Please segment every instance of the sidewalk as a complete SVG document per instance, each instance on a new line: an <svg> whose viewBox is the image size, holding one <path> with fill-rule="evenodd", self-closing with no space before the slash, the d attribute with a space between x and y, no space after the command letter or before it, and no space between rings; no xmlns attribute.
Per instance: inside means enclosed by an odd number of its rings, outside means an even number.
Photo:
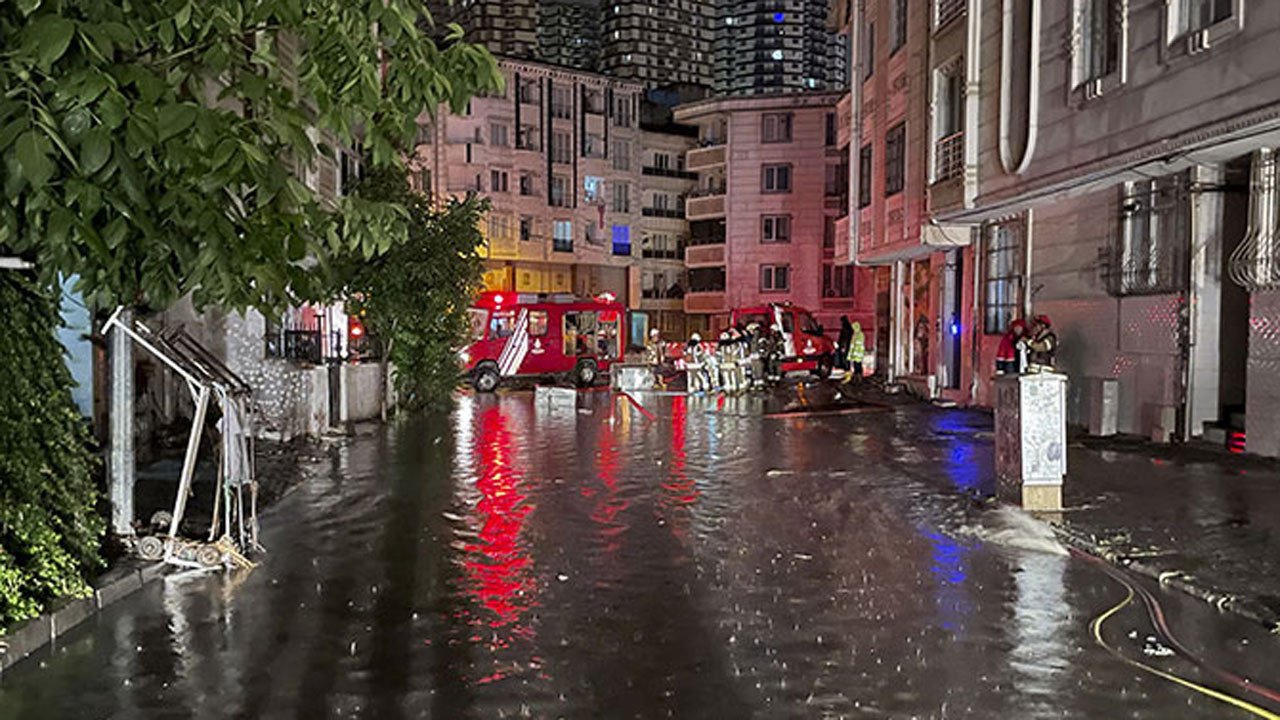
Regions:
<svg viewBox="0 0 1280 720"><path fill-rule="evenodd" d="M1087 550L1178 587L1219 606L1239 613L1275 629L1280 625L1280 463L1196 447L1159 446L1122 439L1079 438L1072 440L1064 499L1068 509L1062 528L1069 540Z"/></svg>
<svg viewBox="0 0 1280 720"><path fill-rule="evenodd" d="M1280 631L1280 461L1229 453L1206 445L1168 446L1133 438L1095 438L1073 433L1068 442L1068 474L1064 486L1065 511L1056 527L1062 540L1081 549ZM994 419L989 411L978 409L939 409L903 395L887 396L881 390L866 388L858 398L888 404L907 414L920 413L920 422L938 435L938 427L956 428L978 450L969 457L977 465L983 491L994 488L993 445Z"/></svg>

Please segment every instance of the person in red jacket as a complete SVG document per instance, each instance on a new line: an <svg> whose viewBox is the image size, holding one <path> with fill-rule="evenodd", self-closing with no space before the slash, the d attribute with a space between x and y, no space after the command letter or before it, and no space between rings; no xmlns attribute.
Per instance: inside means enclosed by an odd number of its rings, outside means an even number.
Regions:
<svg viewBox="0 0 1280 720"><path fill-rule="evenodd" d="M1022 371L1019 360L1018 342L1027 336L1027 325L1022 319L1015 319L1010 324L999 345L996 358L996 368L997 374L1016 374Z"/></svg>

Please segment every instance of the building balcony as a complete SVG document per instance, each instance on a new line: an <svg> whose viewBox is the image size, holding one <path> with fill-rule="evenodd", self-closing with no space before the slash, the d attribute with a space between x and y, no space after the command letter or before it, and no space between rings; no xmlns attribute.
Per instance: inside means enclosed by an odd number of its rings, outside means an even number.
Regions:
<svg viewBox="0 0 1280 720"><path fill-rule="evenodd" d="M711 194L699 197L692 197L687 200L685 218L691 221L712 219L725 217L726 197L722 190L717 194Z"/></svg>
<svg viewBox="0 0 1280 720"><path fill-rule="evenodd" d="M726 295L724 291L697 292L688 292L684 299L684 309L686 313L715 314L727 312Z"/></svg>
<svg viewBox="0 0 1280 720"><path fill-rule="evenodd" d="M720 266L725 265L725 245L721 244L707 245L690 246L685 249L685 264L689 267Z"/></svg>
<svg viewBox="0 0 1280 720"><path fill-rule="evenodd" d="M689 180L697 180L698 177L696 173L686 170L680 170L668 168L662 168L651 166L644 166L642 169L642 174L648 176L666 177Z"/></svg>
<svg viewBox="0 0 1280 720"><path fill-rule="evenodd" d="M683 218L685 215L684 210L678 209L646 207L642 209L642 215L646 217L657 217L679 219Z"/></svg>
<svg viewBox="0 0 1280 720"><path fill-rule="evenodd" d="M964 132L960 131L937 140L935 144L935 183L941 182L962 176L964 172Z"/></svg>
<svg viewBox="0 0 1280 720"><path fill-rule="evenodd" d="M685 247L680 247L676 249L644 248L640 252L643 259L681 261L685 258Z"/></svg>
<svg viewBox="0 0 1280 720"><path fill-rule="evenodd" d="M700 171L725 165L727 154L725 145L715 146L691 150L686 154L686 166L689 171Z"/></svg>

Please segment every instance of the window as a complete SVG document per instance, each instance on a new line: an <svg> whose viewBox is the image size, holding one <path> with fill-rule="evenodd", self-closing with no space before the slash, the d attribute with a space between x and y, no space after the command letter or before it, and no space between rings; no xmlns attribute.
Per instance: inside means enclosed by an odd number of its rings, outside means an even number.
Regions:
<svg viewBox="0 0 1280 720"><path fill-rule="evenodd" d="M552 94L551 113L554 118L569 119L572 117L572 96L571 91L568 87L553 86Z"/></svg>
<svg viewBox="0 0 1280 720"><path fill-rule="evenodd" d="M514 333L516 322L516 318L511 310L506 312L495 313L490 322L489 339L504 339L509 337Z"/></svg>
<svg viewBox="0 0 1280 720"><path fill-rule="evenodd" d="M872 192L872 171L873 149L869 143L861 149L859 160L859 208L865 208L871 204Z"/></svg>
<svg viewBox="0 0 1280 720"><path fill-rule="evenodd" d="M568 207L568 180L562 176L554 176L552 179L550 200L550 204L554 207Z"/></svg>
<svg viewBox="0 0 1280 720"><path fill-rule="evenodd" d="M586 176L584 179L584 201L589 204L603 203L604 198L604 182L603 178L592 176Z"/></svg>
<svg viewBox="0 0 1280 720"><path fill-rule="evenodd" d="M1235 3L1239 0L1171 0L1171 8L1176 14L1176 35L1179 36L1207 29L1214 25L1232 18L1236 13Z"/></svg>
<svg viewBox="0 0 1280 720"><path fill-rule="evenodd" d="M497 147L508 147L508 126L501 124L490 124L490 145Z"/></svg>
<svg viewBox="0 0 1280 720"><path fill-rule="evenodd" d="M761 279L761 283L760 288L762 292L785 292L789 291L789 265L762 265L760 273Z"/></svg>
<svg viewBox="0 0 1280 720"><path fill-rule="evenodd" d="M895 53L905 45L907 37L907 0L891 0L891 25L892 41L890 54Z"/></svg>
<svg viewBox="0 0 1280 720"><path fill-rule="evenodd" d="M568 164L572 162L572 155L570 135L568 132L558 131L553 133L551 145L552 162L562 164Z"/></svg>
<svg viewBox="0 0 1280 720"><path fill-rule="evenodd" d="M669 154L660 152L654 154L654 167L660 169L670 169L671 163L671 157Z"/></svg>
<svg viewBox="0 0 1280 720"><path fill-rule="evenodd" d="M791 192L791 165L787 164L779 165L765 165L762 169L762 191L773 193Z"/></svg>
<svg viewBox="0 0 1280 720"><path fill-rule="evenodd" d="M873 76L875 67L875 27L874 23L867 23L863 38L863 42L861 50L862 58L862 79L865 81Z"/></svg>
<svg viewBox="0 0 1280 720"><path fill-rule="evenodd" d="M520 221L520 241L531 241L533 238L533 219L527 216L523 216Z"/></svg>
<svg viewBox="0 0 1280 720"><path fill-rule="evenodd" d="M519 179L519 187L520 195L525 196L531 196L535 194L534 189L534 179L532 175L528 173L522 173Z"/></svg>
<svg viewBox="0 0 1280 720"><path fill-rule="evenodd" d="M629 95L619 95L614 97L614 121L616 126L621 127L630 127L634 124L633 115L633 98Z"/></svg>
<svg viewBox="0 0 1280 720"><path fill-rule="evenodd" d="M553 251L560 252L573 252L573 238L572 221L568 220L555 220L553 227Z"/></svg>
<svg viewBox="0 0 1280 720"><path fill-rule="evenodd" d="M1019 316L1022 303L1022 225L1020 221L1012 221L988 227L987 232L987 245L985 249L985 279L984 328L986 334L1004 334L1013 320Z"/></svg>
<svg viewBox="0 0 1280 720"><path fill-rule="evenodd" d="M548 327L548 312L540 310L530 310L528 316L528 334L532 337L543 337L547 335Z"/></svg>
<svg viewBox="0 0 1280 720"><path fill-rule="evenodd" d="M847 165L839 164L826 164L825 171L824 196L829 197L839 197L844 193L847 176Z"/></svg>
<svg viewBox="0 0 1280 720"><path fill-rule="evenodd" d="M1101 80L1119 72L1122 49L1124 16L1124 0L1077 0L1076 31L1079 42L1075 59L1075 85Z"/></svg>
<svg viewBox="0 0 1280 720"><path fill-rule="evenodd" d="M1130 295L1179 292L1185 288L1186 266L1190 244L1190 205L1185 174L1176 175L1126 184L1121 201L1121 230L1118 247L1113 248L1110 277L1110 289L1114 295Z"/></svg>
<svg viewBox="0 0 1280 720"><path fill-rule="evenodd" d="M595 158L604 158L605 146L602 136L593 134L589 134L584 137L583 153L584 157Z"/></svg>
<svg viewBox="0 0 1280 720"><path fill-rule="evenodd" d="M653 198L653 208L660 210L670 210L672 205L671 196L666 193L654 193Z"/></svg>
<svg viewBox="0 0 1280 720"><path fill-rule="evenodd" d="M793 116L789 113L770 113L762 115L762 142L767 143L790 142L792 138L792 126Z"/></svg>
<svg viewBox="0 0 1280 720"><path fill-rule="evenodd" d="M616 256L629 256L633 253L631 251L630 228L628 225L618 225L616 224L612 226L612 253Z"/></svg>
<svg viewBox="0 0 1280 720"><path fill-rule="evenodd" d="M705 268L693 268L688 271L689 291L694 293L707 292L724 292L726 287L726 273L724 267L709 267Z"/></svg>
<svg viewBox="0 0 1280 720"><path fill-rule="evenodd" d="M941 28L947 25L953 20L965 14L968 0L935 0L934 25L935 28Z"/></svg>
<svg viewBox="0 0 1280 720"><path fill-rule="evenodd" d="M824 135L826 147L835 147L838 143L838 130L837 117L835 113L829 112L825 115Z"/></svg>
<svg viewBox="0 0 1280 720"><path fill-rule="evenodd" d="M824 299L848 299L854 296L853 280L854 276L854 267L850 265L837 265L833 263L826 263L823 267L823 287L822 294Z"/></svg>
<svg viewBox="0 0 1280 720"><path fill-rule="evenodd" d="M519 98L522 103L530 103L535 104L539 102L538 84L536 80L526 80L521 82L519 89Z"/></svg>
<svg viewBox="0 0 1280 720"><path fill-rule="evenodd" d="M791 218L787 215L767 215L762 217L761 230L761 243L789 243L791 238Z"/></svg>
<svg viewBox="0 0 1280 720"><path fill-rule="evenodd" d="M431 169L420 169L417 174L417 190L422 193L428 195L432 194L434 190Z"/></svg>
<svg viewBox="0 0 1280 720"><path fill-rule="evenodd" d="M509 240L511 236L512 229L510 217L494 213L489 213L487 220L487 239L490 241L503 242Z"/></svg>
<svg viewBox="0 0 1280 720"><path fill-rule="evenodd" d="M539 135L538 130L535 126L526 125L520 128L517 139L517 149L536 151L540 149Z"/></svg>
<svg viewBox="0 0 1280 720"><path fill-rule="evenodd" d="M964 169L964 137L963 133L964 97L964 80L961 74L962 70L958 66L935 72L935 98L936 112L934 118L934 153L933 180L937 182L960 176Z"/></svg>
<svg viewBox="0 0 1280 720"><path fill-rule="evenodd" d="M612 212L625 213L630 213L629 190L629 184L624 182L614 182L612 185Z"/></svg>
<svg viewBox="0 0 1280 720"><path fill-rule="evenodd" d="M887 131L885 145L885 193L886 197L894 195L903 190L905 177L905 124L901 123Z"/></svg>
<svg viewBox="0 0 1280 720"><path fill-rule="evenodd" d="M830 255L834 253L836 234L836 222L837 218L834 216L824 216L823 245L824 253Z"/></svg>
<svg viewBox="0 0 1280 720"><path fill-rule="evenodd" d="M502 192L504 193L509 191L509 176L507 171L493 170L490 173L491 177L490 188L492 192Z"/></svg>
<svg viewBox="0 0 1280 720"><path fill-rule="evenodd" d="M631 149L631 145L628 140L612 140L612 166L614 170L625 171L630 171Z"/></svg>
<svg viewBox="0 0 1280 720"><path fill-rule="evenodd" d="M591 354L592 341L598 330L597 323L598 318L596 313L588 312L568 312L563 317L563 353L568 356Z"/></svg>

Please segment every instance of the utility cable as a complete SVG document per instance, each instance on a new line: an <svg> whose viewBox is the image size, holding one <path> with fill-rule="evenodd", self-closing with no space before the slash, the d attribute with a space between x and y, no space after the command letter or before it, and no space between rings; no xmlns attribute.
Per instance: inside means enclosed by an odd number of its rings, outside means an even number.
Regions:
<svg viewBox="0 0 1280 720"><path fill-rule="evenodd" d="M1127 657L1105 640L1101 631L1106 621L1133 603L1136 593L1135 587L1126 577L1107 574L1125 587L1126 597L1091 621L1091 631L1097 644L1122 662L1155 676L1212 698L1266 720L1280 720L1280 715L1253 704L1245 700Z"/></svg>

